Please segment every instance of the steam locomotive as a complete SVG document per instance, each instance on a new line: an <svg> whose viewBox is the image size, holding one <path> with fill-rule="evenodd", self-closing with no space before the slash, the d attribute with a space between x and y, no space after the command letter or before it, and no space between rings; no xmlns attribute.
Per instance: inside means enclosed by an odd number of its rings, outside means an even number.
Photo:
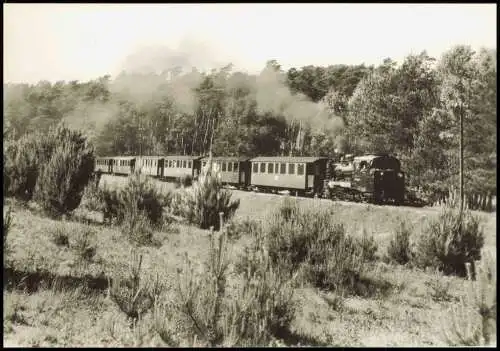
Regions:
<svg viewBox="0 0 500 351"><path fill-rule="evenodd" d="M397 205L403 203L405 194L405 174L401 169L400 161L396 157L386 154L368 154L356 157L345 157L338 163L334 159L323 157L293 157L271 156L250 158L246 157L212 157L212 161L220 171L222 182L231 187L262 192L289 193L299 196L320 196L324 198L379 203L391 202ZM196 156L148 156L102 157L96 159L95 171L117 175L129 175L139 168L143 174L166 181L170 181L184 177L196 179L210 157Z"/></svg>

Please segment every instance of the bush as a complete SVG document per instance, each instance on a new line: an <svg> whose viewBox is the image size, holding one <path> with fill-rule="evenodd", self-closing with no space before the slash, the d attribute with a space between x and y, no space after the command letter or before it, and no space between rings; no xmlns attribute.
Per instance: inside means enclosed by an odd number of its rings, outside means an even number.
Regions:
<svg viewBox="0 0 500 351"><path fill-rule="evenodd" d="M248 235L254 236L260 228L260 223L256 221L249 218L245 219L239 220L231 219L228 223L224 228L226 232L228 239L233 241L238 240L241 236Z"/></svg>
<svg viewBox="0 0 500 351"><path fill-rule="evenodd" d="M466 299L462 301L457 309L453 309L444 322L445 329L443 330L445 339L450 346L496 346L496 320L497 316L496 291L497 286L496 263L492 256L486 255L477 266L476 281L470 280L470 289Z"/></svg>
<svg viewBox="0 0 500 351"><path fill-rule="evenodd" d="M153 225L159 225L162 223L163 207L166 202L164 195L162 195L147 176L142 175L136 171L133 175L129 176L127 184L119 193L120 206L124 218L135 215L142 211Z"/></svg>
<svg viewBox="0 0 500 351"><path fill-rule="evenodd" d="M109 296L126 316L130 323L131 329L142 316L154 307L154 303L162 288L158 281L158 277L153 281L141 279L142 271L141 272L142 260L142 255L137 254L136 250L132 250L131 255L131 259L128 270L125 274L115 273L109 291Z"/></svg>
<svg viewBox="0 0 500 351"><path fill-rule="evenodd" d="M99 190L98 195L100 199L102 207L103 215L104 220L108 222L114 221L119 224L123 221L124 216L123 211L121 208L121 204L119 196L119 190L115 189L110 189L105 186Z"/></svg>
<svg viewBox="0 0 500 351"><path fill-rule="evenodd" d="M365 259L373 257L376 247L373 241L367 240L363 243L345 234L344 226L332 222L332 214L323 208L303 210L286 198L282 205L270 219L267 228L266 238L270 259L290 276L302 275L302 279L318 287L336 290L342 290L346 289L354 292L354 285L359 278L363 270Z"/></svg>
<svg viewBox="0 0 500 351"><path fill-rule="evenodd" d="M416 250L416 261L419 266L424 267L432 267L440 270L445 274L456 274L463 277L466 276L466 263L474 264L475 261L480 259L480 253L484 243L484 234L480 224L479 218L472 215L470 211L461 212L452 209L446 208L441 211L439 216L431 221L418 240Z"/></svg>
<svg viewBox="0 0 500 351"><path fill-rule="evenodd" d="M79 226L71 236L70 247L74 250L76 257L80 260L85 263L91 262L96 254L97 248L95 241L96 234L94 230L89 226Z"/></svg>
<svg viewBox="0 0 500 351"><path fill-rule="evenodd" d="M81 202L82 207L88 209L86 210L94 211L98 212L103 210L104 206L103 205L103 201L101 193L99 186L101 176L101 172L96 172L93 176L90 181L85 188L83 194Z"/></svg>
<svg viewBox="0 0 500 351"><path fill-rule="evenodd" d="M53 241L55 245L69 247L69 237L67 232L68 230L66 226L67 225L57 225L54 229L52 233L52 241Z"/></svg>
<svg viewBox="0 0 500 351"><path fill-rule="evenodd" d="M139 246L150 245L154 245L154 233L152 228L152 224L145 213L137 210L136 212L132 213L128 213L124 220L122 224L123 232L130 242L134 244Z"/></svg>
<svg viewBox="0 0 500 351"><path fill-rule="evenodd" d="M411 229L407 228L404 222L401 222L398 228L390 242L387 252L390 259L402 265L406 264L410 261L412 257L410 245L410 241Z"/></svg>
<svg viewBox="0 0 500 351"><path fill-rule="evenodd" d="M173 200L174 214L184 217L187 221L196 225L202 229L207 229L213 226L217 231L220 228L219 213L223 211L223 218L225 222L230 219L238 208L240 203L239 200L231 201L231 193L223 189L219 171L212 170L212 163L208 162L207 167L202 170L202 174L199 176L198 181L194 182L191 188L181 189L179 195Z"/></svg>
<svg viewBox="0 0 500 351"><path fill-rule="evenodd" d="M71 130L62 126L49 133L48 138L54 140L55 147L48 162L44 163L41 168L35 189L35 198L46 212L52 215L59 216L71 212L79 206L83 193L85 187L91 178L93 172L94 162L94 150L87 142L86 138L79 132Z"/></svg>
<svg viewBox="0 0 500 351"><path fill-rule="evenodd" d="M126 186L120 190L104 188L100 190L99 197L101 198L104 218L107 220L115 220L116 224L123 224L125 220L130 225L139 220L138 216L146 216L150 223L155 226L163 224L163 208L169 200L170 194L161 194L148 177L141 175L138 171L133 174L129 176Z"/></svg>
<svg viewBox="0 0 500 351"><path fill-rule="evenodd" d="M175 187L178 188L183 188L187 187L192 186L193 180L192 176L188 175L184 175L180 177L177 177L175 180Z"/></svg>
<svg viewBox="0 0 500 351"><path fill-rule="evenodd" d="M189 340L188 344L192 346L253 346L268 345L270 341L290 326L294 311L291 301L292 291L287 281L275 271L262 245L255 244L247 261L256 263L244 269L238 280L238 284L228 286L229 263L227 259L228 243L225 230L218 235L211 230L209 260L203 272L196 274L187 256L184 271L178 270L178 287L173 304L158 304L155 312L156 330L166 344L179 347L182 339Z"/></svg>
<svg viewBox="0 0 500 351"><path fill-rule="evenodd" d="M49 136L38 133L34 133L25 135L15 142L9 144L6 150L4 160L4 189L7 195L12 196L24 201L28 201L32 199L35 189L41 168L50 158L55 145L55 140Z"/></svg>
<svg viewBox="0 0 500 351"><path fill-rule="evenodd" d="M363 229L363 234L361 238L355 238L355 244L361 249L361 253L363 260L368 262L376 260L376 253L378 249L378 245L373 235L369 236L365 229Z"/></svg>
<svg viewBox="0 0 500 351"><path fill-rule="evenodd" d="M6 248L6 242L9 230L10 230L13 224L12 209L11 207L8 207L6 211L4 211L3 218L3 247Z"/></svg>

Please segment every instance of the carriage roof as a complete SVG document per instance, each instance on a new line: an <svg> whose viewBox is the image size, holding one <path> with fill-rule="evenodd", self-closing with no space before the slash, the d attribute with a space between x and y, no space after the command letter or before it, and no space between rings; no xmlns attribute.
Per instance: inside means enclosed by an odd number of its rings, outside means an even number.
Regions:
<svg viewBox="0 0 500 351"><path fill-rule="evenodd" d="M218 157L212 157L213 162L214 161L218 161L237 162L242 162L250 160L250 158L248 157L229 156L228 157L220 156ZM200 160L204 161L208 161L210 157L205 157Z"/></svg>
<svg viewBox="0 0 500 351"><path fill-rule="evenodd" d="M280 157L270 156L272 157L257 157L250 160L252 162L273 162L294 163L313 163L319 160L325 160L328 158L324 157L288 157L284 156Z"/></svg>

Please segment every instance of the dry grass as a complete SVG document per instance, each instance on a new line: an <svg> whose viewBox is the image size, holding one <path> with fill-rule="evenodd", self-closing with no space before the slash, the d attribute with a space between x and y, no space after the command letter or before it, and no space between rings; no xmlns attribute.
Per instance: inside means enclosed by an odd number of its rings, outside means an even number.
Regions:
<svg viewBox="0 0 500 351"><path fill-rule="evenodd" d="M345 297L306 286L296 289L294 299L300 303L291 326L297 342L303 345L322 344L337 346L446 346L441 331L444 317L449 310L458 307L468 292L468 282L461 278L439 276L435 273L376 261L370 267L366 276L378 281L386 282L386 287L367 298L357 297ZM85 284L66 286L53 281L47 282L36 291L26 291L26 282L17 282L17 286L4 289L4 345L13 346L165 346L156 333L153 318L149 313L131 328L125 316L108 296L106 290L85 290ZM95 225L96 254L91 262L81 265L75 252L70 247L56 245L52 239L53 228L57 225L53 220L41 217L27 209L14 205L13 215L16 225L10 229L7 241L10 251L6 258L6 266L26 275L35 275L45 271L56 277L70 276L76 279L88 276L96 278L126 269L133 247L123 236L118 228ZM326 200L298 199L301 206L333 207L336 216L350 234L361 235L364 229L374 236L379 246L379 252L385 252L395 228L403 220L413 227L417 236L426 220L438 214L436 209L374 206L364 204L336 203ZM167 292L176 283L176 269L182 266L184 252L201 263L207 259L209 243L208 232L178 223L178 231L171 233L154 232L162 246L137 248L143 256L142 269L146 277L159 276ZM238 218L263 219L282 200L281 196L234 191L232 197L241 199L240 209L235 213ZM496 214L478 213L484 220L486 251L496 251ZM238 258L251 238L243 236L232 243L230 259ZM125 178L102 176L109 186L119 186ZM173 188L173 184L158 182L160 186ZM70 222L71 226L77 227L85 224ZM71 231L68 235L71 244Z"/></svg>

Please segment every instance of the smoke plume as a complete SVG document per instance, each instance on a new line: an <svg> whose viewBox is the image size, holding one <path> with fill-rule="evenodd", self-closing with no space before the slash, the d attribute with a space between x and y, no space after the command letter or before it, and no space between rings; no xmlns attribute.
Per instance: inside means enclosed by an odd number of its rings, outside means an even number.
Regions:
<svg viewBox="0 0 500 351"><path fill-rule="evenodd" d="M327 134L338 135L343 127L343 122L342 118L331 114L324 103L316 103L310 100L308 97L301 93L293 94L286 85L284 76L280 71L276 70L272 67L266 67L257 78L256 83L256 98L260 112L270 112L283 115L289 123L302 123L302 125L309 125L314 132L322 131Z"/></svg>

